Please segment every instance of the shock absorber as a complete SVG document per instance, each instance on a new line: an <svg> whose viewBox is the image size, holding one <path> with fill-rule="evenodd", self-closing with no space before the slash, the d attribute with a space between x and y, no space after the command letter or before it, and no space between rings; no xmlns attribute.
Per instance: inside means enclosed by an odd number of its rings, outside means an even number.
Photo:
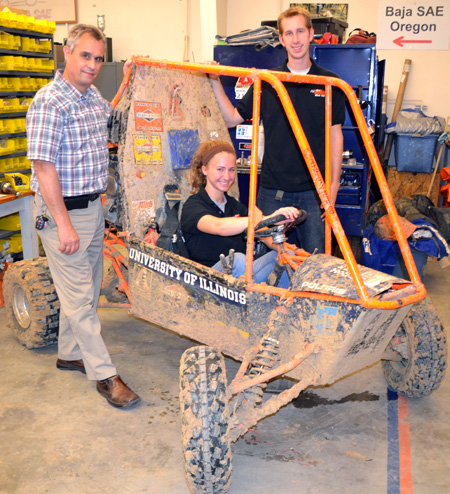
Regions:
<svg viewBox="0 0 450 494"><path fill-rule="evenodd" d="M269 330L263 338L260 345L260 349L256 356L252 360L247 373L248 377L254 377L262 374L274 368L278 361L279 349L279 335L285 326L288 310L285 305L279 305L272 313L269 320ZM267 384L267 381L247 389L244 393L246 399L252 401L255 405L260 403Z"/></svg>
<svg viewBox="0 0 450 494"><path fill-rule="evenodd" d="M278 359L279 347L279 341L272 337L266 337L261 344L261 349L252 362L249 369L248 374L251 377L255 377L272 369L275 365ZM256 404L260 403L268 382L264 382L246 390L245 393L245 397L251 400Z"/></svg>

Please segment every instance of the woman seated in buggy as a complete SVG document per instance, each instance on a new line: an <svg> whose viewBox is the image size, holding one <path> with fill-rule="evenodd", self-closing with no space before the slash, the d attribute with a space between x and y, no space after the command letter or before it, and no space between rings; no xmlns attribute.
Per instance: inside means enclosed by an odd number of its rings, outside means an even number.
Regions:
<svg viewBox="0 0 450 494"><path fill-rule="evenodd" d="M188 198L183 207L181 218L181 228L190 259L223 272L223 264L220 258L221 254L227 255L231 249L235 250L232 275L237 278L245 273L246 259L246 243L243 233L248 225L248 208L227 193L236 179L236 154L232 145L226 141L210 140L201 144L194 155L191 164L191 184L196 193ZM265 282L272 271L278 254L277 248L269 237L261 240L272 250L256 259L253 264L253 280L257 283ZM295 207L283 207L274 212L272 216L282 214L286 219L277 224L294 222L300 213ZM285 271L277 285L286 289L289 285L289 280ZM256 224L264 218L261 211L257 209ZM224 259L228 264L230 255Z"/></svg>

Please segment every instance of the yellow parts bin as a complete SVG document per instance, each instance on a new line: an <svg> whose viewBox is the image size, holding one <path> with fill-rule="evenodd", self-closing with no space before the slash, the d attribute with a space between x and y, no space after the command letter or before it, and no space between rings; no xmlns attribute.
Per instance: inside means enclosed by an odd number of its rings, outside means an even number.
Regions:
<svg viewBox="0 0 450 494"><path fill-rule="evenodd" d="M4 32L0 32L0 48L2 49L15 50L19 50L21 46L21 37L16 35L11 34Z"/></svg>
<svg viewBox="0 0 450 494"><path fill-rule="evenodd" d="M0 56L0 70L5 71L11 71L46 72L52 72L54 68L54 60L50 59L32 58L17 56L8 55Z"/></svg>
<svg viewBox="0 0 450 494"><path fill-rule="evenodd" d="M33 92L37 91L52 80L48 78L22 77L4 77L0 79L0 91L3 92L14 92L14 93L22 91L25 92Z"/></svg>
<svg viewBox="0 0 450 494"><path fill-rule="evenodd" d="M26 112L30 104L31 104L32 98L27 98L0 98L0 113L11 113Z"/></svg>
<svg viewBox="0 0 450 494"><path fill-rule="evenodd" d="M27 147L26 137L15 137L11 138L6 138L0 139L0 155L5 155L22 152L22 151L26 151Z"/></svg>
<svg viewBox="0 0 450 494"><path fill-rule="evenodd" d="M20 220L20 213L15 213L10 215L0 218L0 230L20 231L21 227Z"/></svg>
<svg viewBox="0 0 450 494"><path fill-rule="evenodd" d="M26 117L21 117L19 118L0 119L0 134L13 134L22 133L26 132Z"/></svg>
<svg viewBox="0 0 450 494"><path fill-rule="evenodd" d="M48 34L53 34L56 29L56 24L54 21L50 21L43 19L36 20L33 16L29 16L11 12L8 8L4 8L2 12L0 12L0 26L11 27L9 28L38 32Z"/></svg>
<svg viewBox="0 0 450 494"><path fill-rule="evenodd" d="M17 156L19 157L0 158L0 173L8 173L13 171L22 170L27 170L31 168L31 163L27 160L26 156Z"/></svg>
<svg viewBox="0 0 450 494"><path fill-rule="evenodd" d="M21 40L22 51L30 52L43 53L50 53L51 49L51 42L50 40L30 38L26 37L22 37Z"/></svg>
<svg viewBox="0 0 450 494"><path fill-rule="evenodd" d="M24 174L15 172L17 173L8 173L4 174L4 179L9 182L16 192L27 192L30 187L30 177Z"/></svg>

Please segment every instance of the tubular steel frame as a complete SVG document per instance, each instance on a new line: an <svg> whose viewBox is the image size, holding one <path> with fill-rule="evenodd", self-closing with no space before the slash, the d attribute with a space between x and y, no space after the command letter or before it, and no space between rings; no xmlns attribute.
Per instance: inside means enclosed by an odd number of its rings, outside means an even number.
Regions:
<svg viewBox="0 0 450 494"><path fill-rule="evenodd" d="M295 75L290 73L216 65L161 60L133 57L133 62L137 65L144 65L162 68L238 77L251 77L254 82L254 93L249 203L249 220L247 246L247 262L245 279L248 291L268 293L282 298L305 297L359 304L366 308L393 309L422 300L426 295L425 287L421 281L407 241L401 228L398 215L374 145L369 133L355 93L350 85L341 79L330 77L306 75ZM271 84L276 91L289 121L310 173L325 211L325 252L331 255L331 231L333 231L358 293L358 300L304 291L288 291L280 288L253 283L252 276L256 197L259 129L261 92L261 80ZM340 88L348 99L367 153L399 245L409 275L415 289L413 295L409 289L405 297L396 300L380 300L379 296L370 297L365 286L354 256L336 211L329 198L331 183L331 141L332 87ZM295 110L283 82L291 82L321 85L325 86L325 182L318 167ZM114 109L129 84L132 68L131 65L112 104ZM285 261L289 256L284 254ZM290 264L296 264L291 260Z"/></svg>

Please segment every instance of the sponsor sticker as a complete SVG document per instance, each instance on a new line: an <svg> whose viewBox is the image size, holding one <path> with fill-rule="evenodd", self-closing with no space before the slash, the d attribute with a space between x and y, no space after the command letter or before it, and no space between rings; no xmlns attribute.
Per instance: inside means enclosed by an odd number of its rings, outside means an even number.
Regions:
<svg viewBox="0 0 450 494"><path fill-rule="evenodd" d="M160 135L133 135L134 141L134 153L136 166L141 165L162 165L163 163L162 157L161 140Z"/></svg>
<svg viewBox="0 0 450 494"><path fill-rule="evenodd" d="M135 119L136 131L146 131L163 132L163 125L161 105L160 103L146 102L138 101L134 103L135 113Z"/></svg>

